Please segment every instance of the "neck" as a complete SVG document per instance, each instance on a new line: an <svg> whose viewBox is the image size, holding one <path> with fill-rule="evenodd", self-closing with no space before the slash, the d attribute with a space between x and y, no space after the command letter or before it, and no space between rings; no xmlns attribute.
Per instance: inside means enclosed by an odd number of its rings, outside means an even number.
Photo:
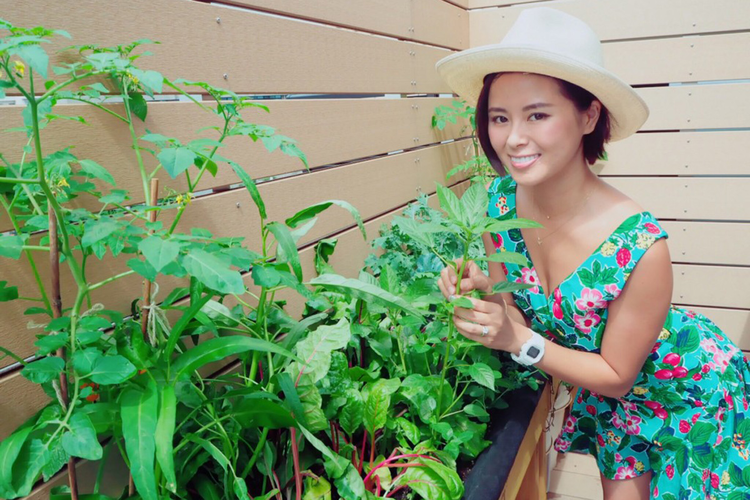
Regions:
<svg viewBox="0 0 750 500"><path fill-rule="evenodd" d="M542 184L531 186L526 190L536 210L540 212L539 216L544 218L548 217L553 220L558 217L563 217L581 205L584 197L590 195L598 182L598 178L586 165L585 168L578 168L566 173L558 178L550 179Z"/></svg>

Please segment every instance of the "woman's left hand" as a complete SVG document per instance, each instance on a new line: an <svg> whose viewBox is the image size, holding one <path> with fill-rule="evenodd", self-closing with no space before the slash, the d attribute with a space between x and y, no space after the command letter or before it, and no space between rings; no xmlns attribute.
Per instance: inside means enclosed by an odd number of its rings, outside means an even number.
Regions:
<svg viewBox="0 0 750 500"><path fill-rule="evenodd" d="M507 310L504 304L467 297L474 305L473 309L456 307L454 311L454 323L458 331L465 337L478 342L492 349L508 351L515 345L515 332L511 320L507 314Z"/></svg>

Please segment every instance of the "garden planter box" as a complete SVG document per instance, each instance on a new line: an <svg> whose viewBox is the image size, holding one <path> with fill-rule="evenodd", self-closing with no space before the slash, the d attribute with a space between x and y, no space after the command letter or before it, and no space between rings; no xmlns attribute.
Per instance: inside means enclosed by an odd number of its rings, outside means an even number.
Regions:
<svg viewBox="0 0 750 500"><path fill-rule="evenodd" d="M529 500L546 499L547 479L547 461L544 434L545 425L550 409L550 399L551 381L536 391L526 388L513 391L507 398L509 407L494 416L487 438L493 443L480 455L465 481L465 489L464 500L509 500L518 499Z"/></svg>

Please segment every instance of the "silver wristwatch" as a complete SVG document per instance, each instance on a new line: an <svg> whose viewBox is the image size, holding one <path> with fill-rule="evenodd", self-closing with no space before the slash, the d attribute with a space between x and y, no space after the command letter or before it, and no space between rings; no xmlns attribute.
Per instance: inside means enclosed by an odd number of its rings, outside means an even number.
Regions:
<svg viewBox="0 0 750 500"><path fill-rule="evenodd" d="M532 332L532 337L523 344L518 355L511 353L511 358L518 363L528 366L533 365L540 361L544 354L545 344L544 338L536 332Z"/></svg>

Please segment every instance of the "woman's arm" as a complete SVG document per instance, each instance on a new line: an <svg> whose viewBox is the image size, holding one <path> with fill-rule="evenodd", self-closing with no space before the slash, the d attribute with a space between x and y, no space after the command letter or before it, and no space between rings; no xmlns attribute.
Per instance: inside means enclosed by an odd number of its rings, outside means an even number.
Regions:
<svg viewBox="0 0 750 500"><path fill-rule="evenodd" d="M672 268L666 240L658 240L644 255L633 271L619 297L610 303L607 321L601 347L601 354L582 352L560 346L546 340L545 345L545 354L536 366L547 373L572 384L608 397L621 397L632 389L634 382L653 347L663 326L671 303L672 287ZM517 340L511 348L513 352L519 352L521 346L531 334L518 324L515 328Z"/></svg>

